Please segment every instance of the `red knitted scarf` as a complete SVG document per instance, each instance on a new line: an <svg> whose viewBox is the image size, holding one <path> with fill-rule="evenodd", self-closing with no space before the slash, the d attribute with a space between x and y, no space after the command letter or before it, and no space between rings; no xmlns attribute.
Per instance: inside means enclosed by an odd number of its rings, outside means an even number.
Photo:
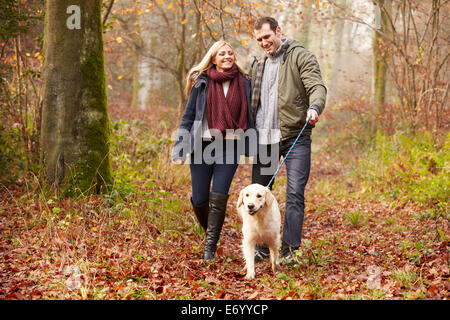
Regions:
<svg viewBox="0 0 450 320"><path fill-rule="evenodd" d="M230 70L223 72L218 72L214 66L207 70L207 75L209 79L209 86L207 95L206 110L207 119L209 128L213 128L219 130L224 134L227 129L247 129L247 102L244 85L244 80L235 63ZM226 98L223 90L222 83L227 81L231 81Z"/></svg>

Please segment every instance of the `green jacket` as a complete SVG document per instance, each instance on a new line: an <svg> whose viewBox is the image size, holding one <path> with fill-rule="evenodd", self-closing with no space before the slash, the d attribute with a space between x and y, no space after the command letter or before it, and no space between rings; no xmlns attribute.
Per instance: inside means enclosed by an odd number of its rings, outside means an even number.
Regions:
<svg viewBox="0 0 450 320"><path fill-rule="evenodd" d="M327 89L322 81L320 68L316 58L312 53L304 48L301 44L294 40L290 40L290 44L281 57L278 80L278 110L280 122L280 127L282 139L297 136L305 124L307 111L309 107L315 109L320 115L325 107ZM264 65L267 57L265 56L253 61L251 73L252 79L252 111L255 122L257 109L260 107L260 88L262 73L258 72L258 68L263 71ZM302 135L311 135L313 125L308 124Z"/></svg>

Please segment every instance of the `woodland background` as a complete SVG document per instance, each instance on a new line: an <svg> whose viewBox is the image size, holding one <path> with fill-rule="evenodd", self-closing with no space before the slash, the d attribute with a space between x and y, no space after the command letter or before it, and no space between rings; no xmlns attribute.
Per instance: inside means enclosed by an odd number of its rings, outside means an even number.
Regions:
<svg viewBox="0 0 450 320"><path fill-rule="evenodd" d="M449 0L344 0L310 1L170 0L140 1L117 0L73 1L94 18L82 21L83 36L76 37L57 25L65 26L70 14L53 15L58 1L0 0L0 299L447 299L450 285L448 268L450 147L449 120ZM328 91L327 106L313 133L312 171L306 194L306 210L303 245L298 255L299 267L285 267L276 275L271 274L268 264L258 263L256 281L244 281L244 261L240 252L241 224L234 207L240 188L250 183L251 165L240 165L232 185L227 216L215 263L201 261L203 234L190 210L190 178L188 166L174 166L170 160L173 136L187 100L183 92L185 74L202 57L213 42L222 38L233 44L243 65L248 69L254 56L262 53L252 36L252 23L262 14L277 17L285 36L299 41L317 56ZM76 115L98 103L105 144L79 143L76 132L87 130L90 115L78 119ZM73 52L90 52L90 48L98 49L90 56L98 58L92 68L80 75L84 60L74 58ZM281 170L274 191L284 213L286 171ZM74 118L61 119L58 112L49 112L53 97L66 97L65 103L55 98L55 105L72 111ZM67 157L50 169L46 156L58 145ZM68 144L53 143L65 126L70 127ZM49 65L58 64L61 77L51 77ZM94 157L82 158L87 154L101 155L100 165ZM72 89L83 94L67 97ZM54 131L52 119L62 127Z"/></svg>

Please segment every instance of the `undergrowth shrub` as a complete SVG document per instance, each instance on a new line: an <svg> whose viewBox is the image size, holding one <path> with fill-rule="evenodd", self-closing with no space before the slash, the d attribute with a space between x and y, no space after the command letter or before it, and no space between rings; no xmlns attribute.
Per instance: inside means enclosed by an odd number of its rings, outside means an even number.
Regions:
<svg viewBox="0 0 450 320"><path fill-rule="evenodd" d="M332 159L331 165L344 174L346 183L350 185L360 194L376 197L382 196L403 201L414 201L434 209L435 213L442 213L448 211L448 201L450 197L449 184L450 170L449 166L450 150L450 133L444 128L436 129L432 133L425 131L424 127L411 129L412 125L401 118L400 105L388 105L389 111L381 115L377 121L376 129L373 120L373 109L368 100L363 97L349 97L340 101L328 109L324 114L314 135L322 144L321 152L326 152L326 157Z"/></svg>
<svg viewBox="0 0 450 320"><path fill-rule="evenodd" d="M8 130L0 125L0 183L14 183L19 176L23 175L23 171L25 167L25 162L24 157L22 151L20 147L20 140L18 137L17 128L12 130ZM0 120L2 119L0 116Z"/></svg>
<svg viewBox="0 0 450 320"><path fill-rule="evenodd" d="M110 194L106 196L106 201L114 207L124 203L132 212L140 212L143 218L148 219L157 226L159 230L178 229L183 228L183 223L180 224L180 213L186 210L187 204L180 201L179 196L172 191L186 185L190 185L188 166L177 166L171 163L170 158L172 143L166 133L161 132L156 128L151 128L146 123L135 120L127 121L121 120L112 123L111 146L111 158L114 174L114 185Z"/></svg>
<svg viewBox="0 0 450 320"><path fill-rule="evenodd" d="M405 200L413 200L434 207L441 207L447 203L450 196L449 184L450 170L449 164L450 156L450 132L447 136L442 147L436 144L429 133L412 137L399 131L390 137L378 132L373 146L369 148L365 156L360 159L354 172L357 177L362 180L366 188L370 188L372 192L381 191L384 195Z"/></svg>

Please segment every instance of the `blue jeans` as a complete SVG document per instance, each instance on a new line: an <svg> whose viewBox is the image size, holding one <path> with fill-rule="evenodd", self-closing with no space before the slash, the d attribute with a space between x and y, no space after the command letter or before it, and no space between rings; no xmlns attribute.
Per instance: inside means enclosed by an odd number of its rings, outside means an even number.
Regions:
<svg viewBox="0 0 450 320"><path fill-rule="evenodd" d="M304 216L305 200L304 194L306 185L309 179L311 158L311 140L310 136L301 136L285 161L287 173L286 204L283 235L282 238L282 254L285 255L291 250L295 250L299 248L301 243ZM277 165L271 174L261 174L261 170L272 166L269 164L262 164L258 156L257 162L253 165L252 176L252 183L258 183L267 186L276 170ZM284 157L291 147L296 137L282 141L278 144L268 145L259 145L260 154L262 148L268 148L268 156L277 150L273 148L279 148L279 155ZM273 181L270 187L272 190Z"/></svg>
<svg viewBox="0 0 450 320"><path fill-rule="evenodd" d="M228 194L231 183L238 166L239 156L237 153L236 141L231 148L226 148L221 152L213 152L213 156L217 155L217 159L222 161L214 161L213 163L209 164L204 161L203 156L201 163L197 164L193 163L194 155L191 156L191 164L190 164L192 188L192 203L196 206L200 206L208 201L210 191L215 193ZM202 153L212 142L204 140L202 147ZM231 153L232 153L231 161L230 158Z"/></svg>

